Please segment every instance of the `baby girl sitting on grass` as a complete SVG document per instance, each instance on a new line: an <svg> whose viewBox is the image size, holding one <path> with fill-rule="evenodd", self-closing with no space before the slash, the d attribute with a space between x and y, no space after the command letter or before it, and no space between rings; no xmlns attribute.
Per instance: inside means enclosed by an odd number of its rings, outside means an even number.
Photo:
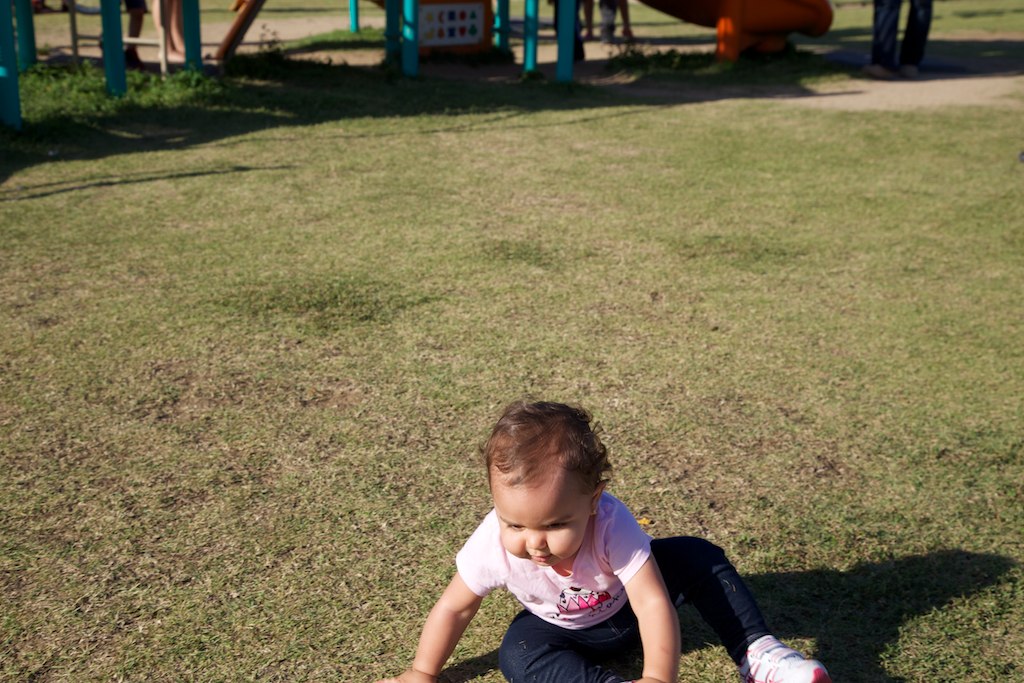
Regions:
<svg viewBox="0 0 1024 683"><path fill-rule="evenodd" d="M676 683L681 645L676 605L690 602L721 639L745 683L832 683L822 663L807 659L772 636L753 597L721 549L700 538L680 537L651 540L622 503L605 491L610 465L606 449L591 426L591 416L583 409L562 404L516 402L505 409L483 449L494 507L456 556L457 573L428 615L411 668L398 676L378 683L434 683L486 594L499 587L509 590L525 608L512 620L498 652L501 670L510 683L624 683L624 678L601 665L603 659L640 643L643 651L643 674L635 683Z"/></svg>

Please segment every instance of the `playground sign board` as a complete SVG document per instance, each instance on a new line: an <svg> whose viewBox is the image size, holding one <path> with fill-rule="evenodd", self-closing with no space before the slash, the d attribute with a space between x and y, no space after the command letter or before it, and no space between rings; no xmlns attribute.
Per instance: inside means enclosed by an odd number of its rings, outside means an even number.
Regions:
<svg viewBox="0 0 1024 683"><path fill-rule="evenodd" d="M460 2L449 0L434 2L430 0L421 0L419 10L419 44L422 52L482 52L491 48L492 41L493 13L490 2Z"/></svg>

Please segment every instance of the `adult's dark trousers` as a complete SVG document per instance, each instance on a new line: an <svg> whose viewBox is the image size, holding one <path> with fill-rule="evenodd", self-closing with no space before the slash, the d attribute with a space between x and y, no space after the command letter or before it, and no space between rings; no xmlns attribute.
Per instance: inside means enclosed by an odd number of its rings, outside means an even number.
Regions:
<svg viewBox="0 0 1024 683"><path fill-rule="evenodd" d="M636 617L628 604L610 619L585 629L569 630L550 623L524 610L513 619L499 649L499 665L509 683L623 683L624 678L602 665L603 660L639 644L639 630ZM652 550L671 597L678 607L685 602L693 605L718 636L735 662L740 663L750 643L770 633L755 600L722 549L703 539L690 536L652 540Z"/></svg>
<svg viewBox="0 0 1024 683"><path fill-rule="evenodd" d="M902 43L898 41L898 30L901 0L874 0L872 55L871 63L881 65L895 71L900 65L918 66L923 59L932 17L932 0L910 0L907 22ZM899 44L899 54L897 60L897 48Z"/></svg>

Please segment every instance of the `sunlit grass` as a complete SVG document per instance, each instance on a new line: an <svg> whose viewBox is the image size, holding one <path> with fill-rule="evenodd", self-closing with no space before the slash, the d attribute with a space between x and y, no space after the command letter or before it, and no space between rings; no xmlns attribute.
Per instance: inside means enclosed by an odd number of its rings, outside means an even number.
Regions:
<svg viewBox="0 0 1024 683"><path fill-rule="evenodd" d="M1024 371L1020 294L1024 285L1019 109L1001 104L899 112L818 111L771 96L795 83L756 75L709 82L690 99L648 100L594 87L401 79L388 70L299 62L268 51L226 79L136 80L124 100L107 99L99 71L42 70L25 77L26 131L0 135L0 639L0 680L370 680L408 665L418 630L464 539L490 504L475 450L504 402L526 395L583 402L600 420L614 459L612 491L650 521L652 534L700 534L724 546L749 580L779 635L823 659L842 681L1011 680L1020 673ZM505 595L489 599L456 652L449 680L500 681L493 652L517 606ZM733 681L728 657L692 614L684 612L683 680ZM820 65L799 63L799 77L823 75ZM1016 21L1015 5L992 1L1005 19ZM939 2L939 13L966 5ZM635 675L635 658L618 663Z"/></svg>

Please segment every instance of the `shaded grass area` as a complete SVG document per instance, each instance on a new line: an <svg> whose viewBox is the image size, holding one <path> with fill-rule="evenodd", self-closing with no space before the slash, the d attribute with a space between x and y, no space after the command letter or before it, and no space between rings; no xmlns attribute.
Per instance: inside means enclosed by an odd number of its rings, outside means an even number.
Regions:
<svg viewBox="0 0 1024 683"><path fill-rule="evenodd" d="M108 152L133 148L146 136L118 135L117 117L130 112L173 127L176 134L165 137L152 135L154 144L192 144L268 125L289 124L299 125L380 115L405 116L458 111L497 111L513 106L562 108L578 106L579 99L566 101L562 96L574 88L552 84L518 91L486 86L467 90L456 83L426 83L402 80L391 67L356 68L322 62L289 59L282 49L271 49L255 55L240 55L230 62L228 79L218 80L183 71L164 82L149 74L130 73L129 92L123 99L106 97L102 71L91 65L37 65L23 76L25 133L1 132L11 154L5 154L6 165L17 161L16 155L48 140L59 141L69 153L79 139L89 142L80 147ZM585 97L596 93L576 88ZM106 139L104 144L96 144L96 136Z"/></svg>
<svg viewBox="0 0 1024 683"><path fill-rule="evenodd" d="M790 43L782 53L768 54L748 53L736 62L718 62L710 52L683 52L673 49L648 49L639 44L628 44L621 52L609 59L609 69L618 69L650 75L672 76L696 83L719 86L726 85L759 85L803 84L832 77L845 77L849 75L849 68L828 60L823 56L799 49Z"/></svg>
<svg viewBox="0 0 1024 683"><path fill-rule="evenodd" d="M517 116L514 112L614 106L615 101L598 88L528 79L517 88L481 85L468 89L458 82L407 82L391 65L363 68L290 58L307 50L319 51L334 40L330 35L291 46L276 45L257 54L236 56L227 66L227 78L218 80L183 70L165 81L147 73L129 72L129 92L122 98L106 97L103 71L91 64L37 65L22 76L25 129L21 134L0 130L6 150L0 169L43 162L58 156L66 158L147 148L191 146L270 125L298 126L371 116L416 116L435 113L490 112L500 116ZM768 62L759 59L722 69L706 55L645 56L629 50L614 65L661 75L666 69L685 80L711 86L788 87L835 73L835 67L822 60L796 51ZM508 54L475 57L472 64L508 59ZM436 56L433 61L463 60L452 56ZM128 114L133 118L127 127L118 120Z"/></svg>
<svg viewBox="0 0 1024 683"><path fill-rule="evenodd" d="M271 318L282 315L293 316L307 323L315 330L327 332L347 322L386 323L408 308L426 303L430 298L420 295L403 294L399 289L384 282L348 276L326 278L319 281L271 283L242 289L237 298L224 301L227 307L257 316Z"/></svg>
<svg viewBox="0 0 1024 683"><path fill-rule="evenodd" d="M583 402L601 421L614 459L612 491L650 521L654 535L701 534L725 547L753 586L778 634L821 659L844 681L1000 680L1020 675L1024 442L1020 292L1024 283L1019 110L997 106L887 113L821 112L778 101L716 93L728 73L698 102L626 99L595 88L532 82L511 86L400 79L385 71L263 57L224 81L140 82L124 100L107 101L95 71L29 74L26 135L0 137L0 313L5 333L0 341L0 678L12 680L370 680L406 667L427 609L452 571L452 555L490 504L475 450L504 402L525 395ZM517 606L501 595L489 598L452 660L448 681L499 681L494 650ZM685 610L682 680L731 681L736 673L711 634ZM628 656L615 665L635 676L639 662Z"/></svg>

